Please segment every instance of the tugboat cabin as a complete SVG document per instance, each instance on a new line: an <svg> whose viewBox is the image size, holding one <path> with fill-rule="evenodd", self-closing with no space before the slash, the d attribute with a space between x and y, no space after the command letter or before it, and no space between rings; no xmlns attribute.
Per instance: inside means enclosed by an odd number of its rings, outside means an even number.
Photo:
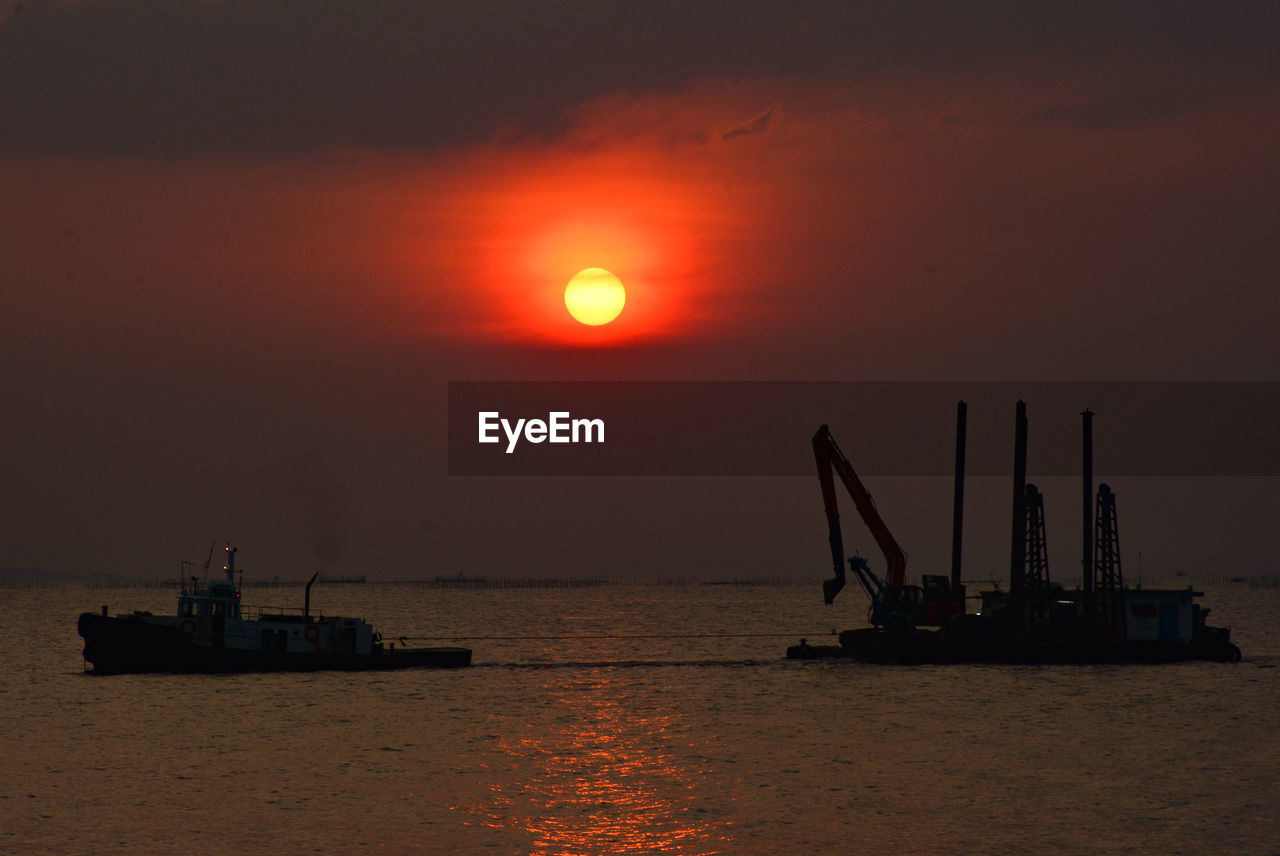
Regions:
<svg viewBox="0 0 1280 856"><path fill-rule="evenodd" d="M198 578L192 577L193 587L189 593L185 588L180 598L178 614L182 617L195 618L210 618L217 617L239 619L241 615L240 592L230 584L225 582L216 582L206 587L199 584Z"/></svg>
<svg viewBox="0 0 1280 856"><path fill-rule="evenodd" d="M1203 592L1197 592L1188 587L1184 589L1125 589L1125 599L1127 638L1131 640L1145 640L1165 642L1189 642L1204 636L1206 631L1205 621L1209 611L1193 601L1195 597L1203 597Z"/></svg>

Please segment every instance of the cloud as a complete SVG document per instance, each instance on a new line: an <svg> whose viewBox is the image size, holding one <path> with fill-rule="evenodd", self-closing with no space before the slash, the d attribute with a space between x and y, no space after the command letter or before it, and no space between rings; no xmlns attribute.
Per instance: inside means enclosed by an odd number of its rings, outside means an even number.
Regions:
<svg viewBox="0 0 1280 856"><path fill-rule="evenodd" d="M1174 116L1201 106L1201 99L1191 93L1176 89L1153 89L1155 90L1109 92L1070 102L1047 105L1031 112L1023 120L1022 124L1028 126L1053 125L1067 125L1096 130L1121 128Z"/></svg>
<svg viewBox="0 0 1280 856"><path fill-rule="evenodd" d="M1227 65L1274 78L1278 63L1270 38L1280 6L1265 3L1218 5L1164 2L1156 16L1137 4L1089 3L1033 4L924 2L892 4L815 0L806 3L634 2L479 0L450 4L403 1L316 0L312 2L89 0L68 4L30 0L0 25L0 155L181 155L206 153L311 152L349 149L439 150L494 139L557 138L570 128L565 114L577 104L612 93L675 93L695 81L711 79L855 80L909 69L942 74L958 68L1013 68L1026 63L1062 66L1107 55L1134 56L1157 67Z"/></svg>
<svg viewBox="0 0 1280 856"><path fill-rule="evenodd" d="M742 136L764 133L768 128L776 110L775 105L747 122L731 129L722 134L721 141L727 142Z"/></svg>

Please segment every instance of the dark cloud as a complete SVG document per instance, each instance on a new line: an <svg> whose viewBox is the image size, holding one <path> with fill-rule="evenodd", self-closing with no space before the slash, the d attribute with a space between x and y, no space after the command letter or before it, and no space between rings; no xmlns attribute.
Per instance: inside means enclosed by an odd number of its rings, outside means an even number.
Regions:
<svg viewBox="0 0 1280 856"><path fill-rule="evenodd" d="M1033 112L1024 118L1024 124L1031 126L1063 124L1092 129L1117 129L1174 116L1201 106L1203 99L1194 93L1175 89L1109 92L1073 102L1049 105Z"/></svg>
<svg viewBox="0 0 1280 856"><path fill-rule="evenodd" d="M66 5L35 0L0 24L0 154L181 154L207 152L295 152L347 147L431 149L490 139L499 133L552 136L563 130L565 108L607 92L669 91L695 79L771 77L847 78L898 67L949 68L1017 62L1069 62L1120 55L1159 65L1227 65L1269 75L1277 69L1272 42L1280 7L1274 4L1140 3L919 3L633 2L478 0L466 3L330 0L308 2L92 0Z"/></svg>
<svg viewBox="0 0 1280 856"><path fill-rule="evenodd" d="M767 130L774 115L776 107L770 107L769 109L743 124L731 129L723 134L721 139L726 142L744 136L763 133Z"/></svg>

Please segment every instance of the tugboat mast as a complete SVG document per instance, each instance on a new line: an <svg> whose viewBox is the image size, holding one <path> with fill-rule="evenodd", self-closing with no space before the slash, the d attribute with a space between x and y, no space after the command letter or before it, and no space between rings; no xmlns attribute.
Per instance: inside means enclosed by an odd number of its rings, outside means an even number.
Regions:
<svg viewBox="0 0 1280 856"><path fill-rule="evenodd" d="M235 572L235 556L238 549L228 544L225 548L227 555L227 561L223 569L229 582L234 586L235 582L234 576Z"/></svg>

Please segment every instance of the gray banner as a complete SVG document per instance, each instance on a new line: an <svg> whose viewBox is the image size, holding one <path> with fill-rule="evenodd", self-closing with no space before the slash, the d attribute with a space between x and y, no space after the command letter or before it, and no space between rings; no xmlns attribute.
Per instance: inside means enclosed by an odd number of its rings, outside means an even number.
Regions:
<svg viewBox="0 0 1280 856"><path fill-rule="evenodd" d="M1094 471L1100 476L1280 476L1280 382L496 382L450 382L448 392L448 451L450 475L609 476L798 476L815 472L809 439L824 422L861 475L950 476L954 466L956 401L968 402L967 474L974 476L1002 476L1011 473L1015 402L1027 401L1029 421L1029 476L1078 475L1081 468L1081 410L1094 410Z"/></svg>

